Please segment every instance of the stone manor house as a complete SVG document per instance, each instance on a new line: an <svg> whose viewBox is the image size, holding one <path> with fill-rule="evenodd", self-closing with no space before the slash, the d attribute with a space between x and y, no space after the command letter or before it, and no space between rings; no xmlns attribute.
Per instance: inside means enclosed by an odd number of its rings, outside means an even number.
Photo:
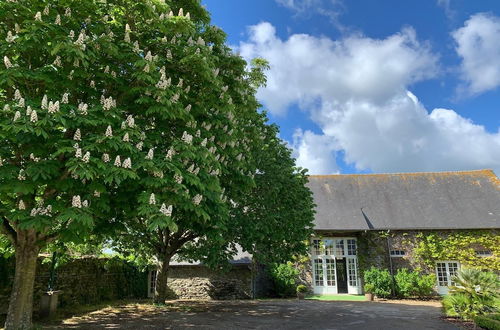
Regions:
<svg viewBox="0 0 500 330"><path fill-rule="evenodd" d="M310 252L307 262L297 265L301 271L301 279L315 294L363 294L362 271L373 265L388 269L393 273L403 267L436 274L436 293L445 294L456 271L471 264L499 272L500 228L500 181L492 170L471 171L420 173L342 175L310 176L308 185L313 193L316 205L315 234L311 239ZM249 298L267 295L270 287L262 268L254 264L250 255L242 251L232 262L234 268L227 273L217 273L200 264L172 262L169 286L173 298L203 298L224 299ZM422 238L433 234L439 241L451 236L462 237L474 236L490 237L485 244L474 242L460 246L459 253L452 254L442 251L446 259L434 256L422 256ZM150 271L149 293L153 294L155 271Z"/></svg>

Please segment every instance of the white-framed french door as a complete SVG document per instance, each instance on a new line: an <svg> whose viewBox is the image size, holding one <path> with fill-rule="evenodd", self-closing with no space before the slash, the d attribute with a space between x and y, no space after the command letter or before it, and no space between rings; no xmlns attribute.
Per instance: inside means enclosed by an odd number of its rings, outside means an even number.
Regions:
<svg viewBox="0 0 500 330"><path fill-rule="evenodd" d="M444 295L448 294L449 286L455 285L452 279L457 272L460 268L460 263L457 261L436 261L437 291L440 295Z"/></svg>
<svg viewBox="0 0 500 330"><path fill-rule="evenodd" d="M339 237L337 238L317 238L313 239L311 252L312 258L313 282L314 294L335 294L339 293L360 294L361 292L358 267L356 239L348 237L344 238Z"/></svg>

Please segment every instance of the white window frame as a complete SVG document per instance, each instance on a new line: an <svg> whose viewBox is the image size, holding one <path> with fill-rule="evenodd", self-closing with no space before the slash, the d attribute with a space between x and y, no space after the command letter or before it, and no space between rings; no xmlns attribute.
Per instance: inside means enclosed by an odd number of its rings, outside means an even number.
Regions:
<svg viewBox="0 0 500 330"><path fill-rule="evenodd" d="M455 260L441 260L435 262L435 271L437 283L437 290L439 294L444 295L448 294L449 288L449 286L453 285L451 278L455 275L456 271L458 271L461 269L461 265L459 261ZM441 285L440 277L439 275L438 268L438 264L444 264L445 266L444 270L445 270L446 281L447 285L445 286ZM450 264L455 264L457 265L456 270L453 274L450 272Z"/></svg>
<svg viewBox="0 0 500 330"><path fill-rule="evenodd" d="M314 237L312 241L310 253L311 257L313 277L313 283L314 292L318 294L337 294L338 290L337 286L338 282L337 275L337 259L346 258L346 265L348 294L361 294L361 290L359 274L359 269L357 257L357 239L354 237ZM317 265L319 262L321 264L322 280L323 285L316 285ZM351 263L351 273L352 271L352 264L354 264L354 273L356 277L355 282L356 285L351 285L352 281L349 276L349 263ZM328 281L328 271L334 271L334 278L330 278L330 284ZM336 245L342 240L342 245ZM336 252L343 252L341 255ZM353 247L352 240L355 242ZM333 269L327 266L333 266ZM326 242L331 244L326 244Z"/></svg>

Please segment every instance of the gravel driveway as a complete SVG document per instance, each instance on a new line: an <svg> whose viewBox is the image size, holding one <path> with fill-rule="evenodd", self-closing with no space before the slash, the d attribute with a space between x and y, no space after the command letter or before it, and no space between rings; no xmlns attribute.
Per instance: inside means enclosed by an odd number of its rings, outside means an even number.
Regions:
<svg viewBox="0 0 500 330"><path fill-rule="evenodd" d="M131 304L107 308L81 316L68 319L59 325L46 328L53 329L215 329L364 329L402 329L406 330L437 329L458 329L457 327L440 319L441 311L438 303L408 303L356 302L298 300L264 300L262 301L221 301L199 302L173 302L167 308L153 306L145 304Z"/></svg>

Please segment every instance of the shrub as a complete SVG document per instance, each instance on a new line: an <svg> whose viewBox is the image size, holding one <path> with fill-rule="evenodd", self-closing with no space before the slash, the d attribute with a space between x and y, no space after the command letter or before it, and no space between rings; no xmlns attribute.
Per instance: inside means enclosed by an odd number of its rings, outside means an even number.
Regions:
<svg viewBox="0 0 500 330"><path fill-rule="evenodd" d="M306 286L301 284L302 285L298 285L296 289L296 292L299 293L307 293L308 289Z"/></svg>
<svg viewBox="0 0 500 330"><path fill-rule="evenodd" d="M457 285L450 287L449 295L444 298L443 303L446 315L454 316L469 320L481 315L500 311L499 295L500 281L497 274L473 269L465 269L460 271L452 279Z"/></svg>
<svg viewBox="0 0 500 330"><path fill-rule="evenodd" d="M406 269L400 269L395 276L396 294L401 297L411 297L416 296L421 297L428 296L432 295L435 282L435 277L433 274L429 275L422 275L415 271L410 271Z"/></svg>
<svg viewBox="0 0 500 330"><path fill-rule="evenodd" d="M366 283L364 286L364 290L366 294L367 293L373 294L375 289L375 286L374 285L370 283Z"/></svg>
<svg viewBox="0 0 500 330"><path fill-rule="evenodd" d="M369 270L365 271L364 276L365 284L369 284L373 285L373 293L378 297L388 297L391 295L392 279L390 274L388 270L384 270L378 269L372 266Z"/></svg>
<svg viewBox="0 0 500 330"><path fill-rule="evenodd" d="M486 315L482 316L476 316L474 319L475 324L480 327L487 330L500 330L500 320L493 318L489 315Z"/></svg>
<svg viewBox="0 0 500 330"><path fill-rule="evenodd" d="M298 280L299 271L294 267L292 263L285 264L279 264L272 266L270 271L273 281L277 295L281 297L290 297L296 295L296 287Z"/></svg>

